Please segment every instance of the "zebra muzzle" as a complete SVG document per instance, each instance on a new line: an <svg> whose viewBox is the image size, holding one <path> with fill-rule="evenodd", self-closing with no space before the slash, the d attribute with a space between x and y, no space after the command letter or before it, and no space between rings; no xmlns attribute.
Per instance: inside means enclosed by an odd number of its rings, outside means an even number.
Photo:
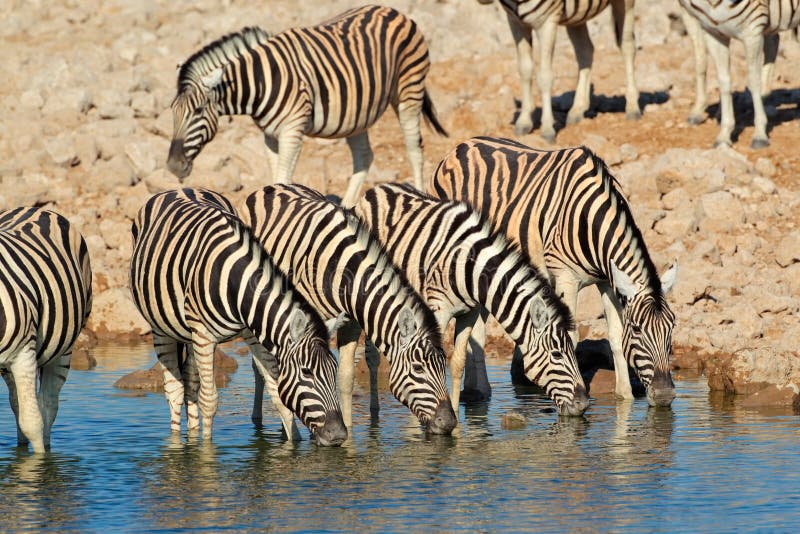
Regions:
<svg viewBox="0 0 800 534"><path fill-rule="evenodd" d="M326 413L325 422L322 426L318 427L314 430L314 434L319 445L326 446L338 446L347 440L348 432L343 420L342 415L340 411L330 411Z"/></svg>
<svg viewBox="0 0 800 534"><path fill-rule="evenodd" d="M181 180L188 176L191 172L192 168L192 162L186 157L182 140L173 140L170 145L169 153L167 161L167 167L169 171Z"/></svg>
<svg viewBox="0 0 800 534"><path fill-rule="evenodd" d="M428 428L431 433L438 434L450 434L456 426L458 422L453 409L450 399L448 398L440 401L428 425Z"/></svg>
<svg viewBox="0 0 800 534"><path fill-rule="evenodd" d="M650 406L661 406L663 407L670 406L676 395L674 384L668 371L657 371L654 375L653 379L646 389L646 395Z"/></svg>
<svg viewBox="0 0 800 534"><path fill-rule="evenodd" d="M589 399L585 387L581 386L576 387L571 402L564 402L559 408L559 415L566 416L582 416L589 406Z"/></svg>

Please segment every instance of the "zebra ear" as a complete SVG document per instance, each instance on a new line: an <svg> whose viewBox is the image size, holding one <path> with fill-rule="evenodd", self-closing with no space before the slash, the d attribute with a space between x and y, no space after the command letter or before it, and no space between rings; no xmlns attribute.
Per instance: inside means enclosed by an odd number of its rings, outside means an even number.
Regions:
<svg viewBox="0 0 800 534"><path fill-rule="evenodd" d="M300 310L295 310L292 314L289 327L290 335L293 342L297 342L304 335L309 322L309 319L306 313Z"/></svg>
<svg viewBox="0 0 800 534"><path fill-rule="evenodd" d="M629 300L633 298L638 291L638 287L627 274L618 269L613 261L611 261L611 265L612 283L618 294Z"/></svg>
<svg viewBox="0 0 800 534"><path fill-rule="evenodd" d="M530 310L534 330L542 330L546 328L550 321L550 312L544 299L540 296L537 296L533 298Z"/></svg>
<svg viewBox="0 0 800 534"><path fill-rule="evenodd" d="M337 317L324 321L329 333L329 336L333 336L341 326L345 324L347 320L345 313L341 312Z"/></svg>
<svg viewBox="0 0 800 534"><path fill-rule="evenodd" d="M677 260L675 260L672 266L662 275L661 280L662 293L665 295L672 289L676 281L678 268Z"/></svg>
<svg viewBox="0 0 800 534"><path fill-rule="evenodd" d="M218 84L222 81L223 71L222 67L218 67L209 73L205 75L201 78L201 82L205 88L209 91L213 90Z"/></svg>
<svg viewBox="0 0 800 534"><path fill-rule="evenodd" d="M398 322L401 344L408 344L418 329L417 321L412 310L408 306L404 306L399 315Z"/></svg>

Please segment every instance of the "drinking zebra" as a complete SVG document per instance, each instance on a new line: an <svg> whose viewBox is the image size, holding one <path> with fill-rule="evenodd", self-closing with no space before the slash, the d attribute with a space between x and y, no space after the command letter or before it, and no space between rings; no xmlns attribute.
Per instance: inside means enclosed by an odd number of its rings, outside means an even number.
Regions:
<svg viewBox="0 0 800 534"><path fill-rule="evenodd" d="M73 345L91 310L91 273L88 249L80 233L62 216L53 212L34 207L0 211L0 371L9 389L9 399L17 424L17 438L20 445L31 444L35 453L50 449L51 429L58 410L58 397L69 370Z"/></svg>
<svg viewBox="0 0 800 534"><path fill-rule="evenodd" d="M241 210L242 217L278 265L324 318L335 317L343 311L350 321L338 330L339 362L339 386L345 423L350 428L352 424L352 396L356 348L362 328L390 363L389 386L396 398L410 409L415 416L434 433L450 433L457 423L446 388L446 359L436 318L420 297L397 270L378 242L354 214L327 200L317 192L298 184L269 186L248 196ZM260 397L256 397L255 413L260 413ZM374 398L371 408L377 408Z"/></svg>
<svg viewBox="0 0 800 534"><path fill-rule="evenodd" d="M130 273L133 300L153 329L154 346L159 360L164 367L165 393L170 406L172 431L179 431L184 396L187 402L188 429L199 427L197 405L203 418L203 438L211 438L213 421L218 399L213 370L214 352L218 343L240 335L256 338L264 349L256 354L266 371L273 373L281 402L290 408L315 435L321 445L338 445L347 438L335 389L336 363L328 348L328 330L316 312L288 282L247 228L234 214L228 201L209 190L184 188L154 195L140 210L132 228L134 242Z"/></svg>
<svg viewBox="0 0 800 534"><path fill-rule="evenodd" d="M420 193L409 185L387 184L370 189L355 207L355 212L375 233L392 259L433 311L442 331L455 316L455 349L451 358L451 399L456 407L458 403L468 343L472 328L482 307L495 317L523 351L525 375L532 381L543 387L556 404L562 415L581 415L588 406L585 387L578 368L570 335L574 325L569 311L526 257L501 233L496 232L488 221L466 203L441 201Z"/></svg>
<svg viewBox="0 0 800 534"><path fill-rule="evenodd" d="M634 368L646 388L649 402L654 405L669 405L674 397L674 386L670 375L669 362L675 317L664 297L676 280L677 264L670 268L660 279L627 203L617 182L600 159L584 147L548 151L536 150L511 140L478 137L460 144L441 161L429 186L429 192L440 198L464 200L489 217L496 227L506 232L550 278L558 294L574 314L577 304L577 293L583 287L596 284L601 294L616 371L616 396L632 399L628 363Z"/></svg>
<svg viewBox="0 0 800 534"><path fill-rule="evenodd" d="M706 94L705 79L706 70L705 46L711 55L716 67L720 94L720 130L714 145L730 145L735 122L731 90L730 67L730 42L733 37L744 44L747 66L747 86L752 96L754 115L754 132L751 142L752 148L762 148L769 145L767 133L767 118L762 99L768 93L779 45L779 32L791 29L796 30L800 24L800 0L680 0L681 7L696 20L688 22L687 31L692 38L695 54L696 88L696 100L688 121L694 123L703 122ZM704 30L705 48L700 37L699 26ZM684 17L685 22L691 17Z"/></svg>
<svg viewBox="0 0 800 534"><path fill-rule="evenodd" d="M367 132L390 104L398 115L415 182L421 189L423 165L419 122L421 113L438 134L447 134L438 121L424 82L430 66L427 45L415 22L394 9L377 6L366 6L348 11L317 26L290 29L273 36L258 28L247 28L223 37L194 54L180 67L176 99L172 102L174 133L169 152L168 169L180 178L187 176L198 153L216 134L219 115L250 115L263 131L270 159L273 183L290 183L301 148L303 135L325 138L346 138L353 160L353 173L342 202L346 206L353 205L373 159Z"/></svg>
<svg viewBox="0 0 800 534"><path fill-rule="evenodd" d="M532 31L536 31L540 44L538 82L542 100L541 136L550 143L555 141L554 119L552 111L553 55L558 25L565 26L577 58L579 74L573 103L567 117L567 125L581 121L590 104L590 78L594 49L586 26L587 22L611 5L617 45L621 48L625 63L626 79L626 117L630 119L640 119L639 92L635 83L634 65L635 55L634 28L634 0L498 0L505 10L516 47L522 94L520 111L515 123L515 133L520 136L528 133L533 129L532 116L534 109L531 87L533 67ZM485 0L479 0L483 3L491 3Z"/></svg>

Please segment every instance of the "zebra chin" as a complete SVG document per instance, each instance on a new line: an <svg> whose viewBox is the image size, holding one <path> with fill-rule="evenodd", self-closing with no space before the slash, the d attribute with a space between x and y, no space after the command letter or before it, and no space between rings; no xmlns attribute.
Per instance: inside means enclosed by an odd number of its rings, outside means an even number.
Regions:
<svg viewBox="0 0 800 534"><path fill-rule="evenodd" d="M583 416L589 405L589 399L586 390L582 385L575 388L575 392L571 401L561 403L558 407L558 413L562 416Z"/></svg>
<svg viewBox="0 0 800 534"><path fill-rule="evenodd" d="M325 412L325 422L320 426L315 426L312 430L313 435L317 444L323 446L339 446L348 439L348 432L343 420L341 412L337 410Z"/></svg>

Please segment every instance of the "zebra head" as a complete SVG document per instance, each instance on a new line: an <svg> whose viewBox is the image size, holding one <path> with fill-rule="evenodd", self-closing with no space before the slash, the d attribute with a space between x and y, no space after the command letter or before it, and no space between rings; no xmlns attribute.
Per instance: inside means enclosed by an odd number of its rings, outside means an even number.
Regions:
<svg viewBox="0 0 800 534"><path fill-rule="evenodd" d="M672 334L675 322L675 315L669 307L664 297L674 285L677 273L677 262L661 277L660 291L655 291L641 284L636 283L612 262L611 267L613 284L623 303L622 326L622 346L628 362L634 369L645 387L648 401L651 406L669 406L675 396L674 385L670 374L669 359L672 349Z"/></svg>
<svg viewBox="0 0 800 534"><path fill-rule="evenodd" d="M223 79L223 69L219 67L197 80L187 80L180 85L179 91L171 106L173 114L173 137L170 145L167 166L169 170L181 180L191 173L193 161L201 150L216 134L219 116L221 112L216 93Z"/></svg>
<svg viewBox="0 0 800 534"><path fill-rule="evenodd" d="M528 338L523 355L524 369L526 375L531 381L544 388L557 407L560 415L579 416L585 412L589 403L585 385L579 370L570 333L572 329L572 319L565 305L555 306L538 295L532 298L529 312L531 321Z"/></svg>
<svg viewBox="0 0 800 534"><path fill-rule="evenodd" d="M293 411L312 432L320 445L339 445L346 440L348 434L342 416L338 396L335 388L336 380L336 359L329 349L327 339L320 336L309 325L308 315L300 310L295 310L290 320L289 333L291 340L284 352L278 354L279 370L277 382L279 395L283 403Z"/></svg>
<svg viewBox="0 0 800 534"><path fill-rule="evenodd" d="M440 344L438 330L431 332L419 326L412 310L404 306L399 315L399 343L400 349L390 360L390 388L395 397L412 411L429 431L436 434L450 434L458 423L446 387L446 355Z"/></svg>

